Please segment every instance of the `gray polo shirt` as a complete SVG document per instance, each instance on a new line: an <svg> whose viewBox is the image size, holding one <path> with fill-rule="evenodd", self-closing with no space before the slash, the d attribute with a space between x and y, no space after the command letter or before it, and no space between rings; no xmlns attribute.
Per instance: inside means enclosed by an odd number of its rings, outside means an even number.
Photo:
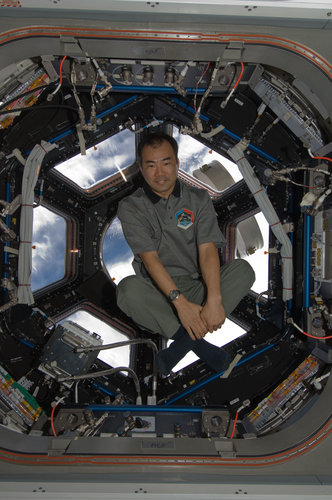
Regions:
<svg viewBox="0 0 332 500"><path fill-rule="evenodd" d="M219 228L213 204L207 192L203 189L192 188L177 180L174 190L168 199L163 198L154 193L146 183L131 195L125 198L120 202L117 214L121 222L125 237L134 254L133 266L136 274L146 277L148 275L138 254L150 251L157 251L159 258L171 276L196 275L200 274L198 260L198 246L204 243L213 242L219 247L225 246L225 240Z"/></svg>

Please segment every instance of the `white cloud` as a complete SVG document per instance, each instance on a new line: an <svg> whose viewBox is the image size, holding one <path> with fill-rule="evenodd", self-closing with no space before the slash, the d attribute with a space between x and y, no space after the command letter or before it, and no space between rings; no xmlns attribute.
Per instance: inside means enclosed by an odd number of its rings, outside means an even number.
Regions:
<svg viewBox="0 0 332 500"><path fill-rule="evenodd" d="M124 278L129 275L131 275L135 274L132 265L132 256L125 260L119 261L118 261L113 264L107 266L107 269L110 276L113 281L117 284Z"/></svg>
<svg viewBox="0 0 332 500"><path fill-rule="evenodd" d="M96 181L95 175L95 171L98 167L94 163L88 156L83 156L79 155L81 156L76 156L70 159L55 168L62 174L70 179L81 187L85 188L95 183Z"/></svg>
<svg viewBox="0 0 332 500"><path fill-rule="evenodd" d="M32 270L31 281L32 291L47 285L63 277L65 270L64 266L66 237L66 222L62 217L49 210L42 206L34 208L32 247Z"/></svg>
<svg viewBox="0 0 332 500"><path fill-rule="evenodd" d="M48 236L44 236L44 241L33 242L33 246L37 247L33 249L32 254L32 258L33 272L37 272L40 265L40 260L43 260L45 262L49 261L50 255L50 239Z"/></svg>
<svg viewBox="0 0 332 500"><path fill-rule="evenodd" d="M121 223L117 216L115 217L110 225L108 230L107 231L105 239L108 238L108 239L112 239L121 237L124 239Z"/></svg>
<svg viewBox="0 0 332 500"><path fill-rule="evenodd" d="M54 224L60 219L64 220L58 215L42 206L39 206L33 209L33 233L36 234L46 227Z"/></svg>
<svg viewBox="0 0 332 500"><path fill-rule="evenodd" d="M105 266L112 280L117 284L126 276L134 274L133 268L132 266L133 254L124 237L121 224L119 219L115 217L109 227L105 236L103 248L103 257Z"/></svg>
<svg viewBox="0 0 332 500"><path fill-rule="evenodd" d="M126 129L110 138L105 140L94 147L89 148L84 156L79 154L54 168L83 188L87 188L107 177L115 173L120 169L122 170L131 165L135 158L135 138L133 134Z"/></svg>

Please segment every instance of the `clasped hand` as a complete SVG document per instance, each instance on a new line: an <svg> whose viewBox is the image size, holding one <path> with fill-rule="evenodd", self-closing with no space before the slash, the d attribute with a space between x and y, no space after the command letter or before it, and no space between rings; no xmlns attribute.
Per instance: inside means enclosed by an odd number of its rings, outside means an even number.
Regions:
<svg viewBox="0 0 332 500"><path fill-rule="evenodd" d="M188 301L182 296L180 296L175 305L181 323L188 333L192 340L201 339L209 332L211 333L219 329L225 321L225 313L221 300L213 302L213 301L208 302L203 306Z"/></svg>

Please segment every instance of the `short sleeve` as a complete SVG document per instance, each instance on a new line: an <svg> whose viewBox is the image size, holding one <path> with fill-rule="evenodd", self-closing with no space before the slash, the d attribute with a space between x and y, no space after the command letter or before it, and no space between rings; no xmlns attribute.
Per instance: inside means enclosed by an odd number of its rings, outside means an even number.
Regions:
<svg viewBox="0 0 332 500"><path fill-rule="evenodd" d="M124 236L134 255L150 251L156 250L156 243L154 237L154 231L141 205L140 200L125 198L119 204L117 215L121 223Z"/></svg>
<svg viewBox="0 0 332 500"><path fill-rule="evenodd" d="M212 201L207 192L202 190L202 198L199 210L197 214L197 246L205 243L214 242L219 249L224 246L226 242L224 237L219 227L217 217Z"/></svg>

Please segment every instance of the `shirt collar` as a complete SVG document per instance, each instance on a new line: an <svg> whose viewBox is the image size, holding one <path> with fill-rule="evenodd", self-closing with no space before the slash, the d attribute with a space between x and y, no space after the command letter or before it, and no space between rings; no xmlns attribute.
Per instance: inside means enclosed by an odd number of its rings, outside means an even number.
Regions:
<svg viewBox="0 0 332 500"><path fill-rule="evenodd" d="M152 191L149 185L144 181L143 186L142 186L145 193L151 201L155 204L160 201L161 197ZM181 186L179 180L177 179L173 190L171 194L172 195L178 198L180 198L181 194Z"/></svg>

